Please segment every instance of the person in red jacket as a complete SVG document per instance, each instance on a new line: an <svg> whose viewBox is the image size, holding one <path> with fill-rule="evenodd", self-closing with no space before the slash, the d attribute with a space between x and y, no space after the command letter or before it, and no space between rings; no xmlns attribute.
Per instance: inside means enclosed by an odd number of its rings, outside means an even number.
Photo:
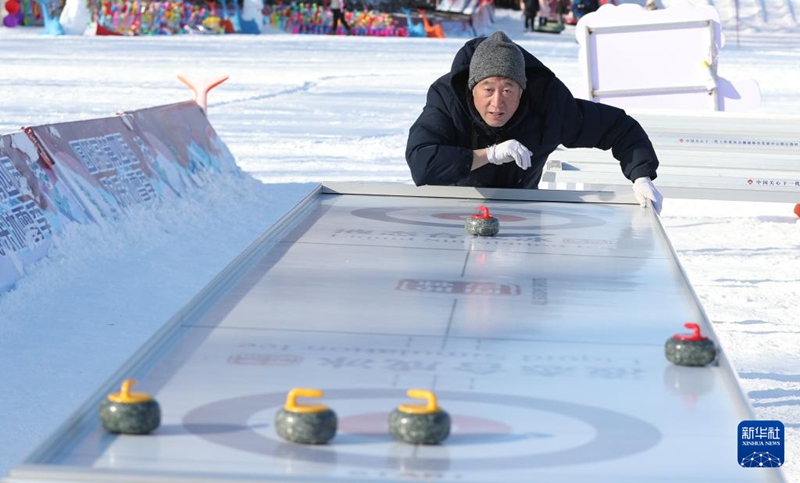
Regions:
<svg viewBox="0 0 800 483"><path fill-rule="evenodd" d="M659 212L663 198L652 182L657 177L658 159L649 137L638 122L619 108L573 97L569 90L542 62L510 40L504 32L497 32L486 38L469 40L456 54L450 72L436 80L429 88L425 105L420 115L410 128L406 151L406 159L415 185L451 185L485 187L537 189L548 156L560 145L570 148L597 148L610 151L620 164L623 175L632 182L637 200L645 207L648 199Z"/></svg>

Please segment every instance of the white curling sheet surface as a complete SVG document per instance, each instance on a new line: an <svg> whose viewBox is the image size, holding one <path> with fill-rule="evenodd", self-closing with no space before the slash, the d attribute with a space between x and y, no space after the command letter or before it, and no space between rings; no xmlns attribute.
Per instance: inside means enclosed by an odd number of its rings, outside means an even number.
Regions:
<svg viewBox="0 0 800 483"><path fill-rule="evenodd" d="M121 470L168 476L180 474L301 481L361 481L426 480L472 482L548 481L572 482L711 481L769 481L775 472L739 468L736 459L737 424L749 415L734 380L725 367L688 368L672 366L664 357L664 342L674 334L688 332L682 324L704 320L651 213L635 205L483 201L501 222L497 237L473 237L465 234L463 218L478 210L475 200L337 195L320 195L315 211L261 259L225 297L191 325L186 334L134 389L151 393L162 404L162 426L149 436L108 435L96 426L54 458L55 464L97 470ZM273 417L292 387L318 388L339 418L338 434L328 446L304 446L283 442L274 432ZM408 402L407 389L432 389L454 422L451 435L442 445L417 447L393 441L388 432L388 413L399 404Z"/></svg>

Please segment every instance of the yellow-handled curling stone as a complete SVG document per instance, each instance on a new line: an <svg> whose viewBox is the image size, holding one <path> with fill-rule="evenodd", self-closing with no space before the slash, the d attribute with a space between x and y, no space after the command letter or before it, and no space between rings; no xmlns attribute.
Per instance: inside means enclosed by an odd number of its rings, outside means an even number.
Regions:
<svg viewBox="0 0 800 483"><path fill-rule="evenodd" d="M145 393L131 392L131 387L137 383L134 379L123 380L120 392L109 394L101 404L99 413L102 426L108 431L113 433L134 434L147 434L154 430L160 425L161 413L159 404L149 395Z"/></svg>
<svg viewBox="0 0 800 483"><path fill-rule="evenodd" d="M431 445L440 443L450 435L451 421L449 414L438 406L437 399L432 391L419 389L411 389L406 392L409 397L424 400L425 404L402 404L392 411L389 418L390 432L395 439L406 443Z"/></svg>
<svg viewBox="0 0 800 483"><path fill-rule="evenodd" d="M499 231L499 221L497 218L490 215L488 207L484 206L478 206L478 210L481 214L472 214L465 219L465 229L470 235L485 236L495 236Z"/></svg>
<svg viewBox="0 0 800 483"><path fill-rule="evenodd" d="M693 331L691 334L677 334L666 341L665 348L665 354L668 360L677 365L686 366L704 366L710 363L716 359L717 353L715 345L711 340L701 335L699 324L693 323L687 323L683 326Z"/></svg>
<svg viewBox="0 0 800 483"><path fill-rule="evenodd" d="M303 444L325 444L335 436L337 429L337 416L330 408L321 404L310 404L302 405L297 402L297 397L319 398L323 396L323 392L317 389L303 388L293 388L288 394L284 406L276 413L275 420L276 430L279 436L288 441Z"/></svg>

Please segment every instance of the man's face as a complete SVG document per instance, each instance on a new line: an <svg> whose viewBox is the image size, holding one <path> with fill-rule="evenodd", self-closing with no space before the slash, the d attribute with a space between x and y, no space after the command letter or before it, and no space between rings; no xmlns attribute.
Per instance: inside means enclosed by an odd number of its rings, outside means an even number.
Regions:
<svg viewBox="0 0 800 483"><path fill-rule="evenodd" d="M489 77L476 84L472 91L475 108L485 122L492 127L501 127L509 121L518 108L523 90L515 81L504 77Z"/></svg>

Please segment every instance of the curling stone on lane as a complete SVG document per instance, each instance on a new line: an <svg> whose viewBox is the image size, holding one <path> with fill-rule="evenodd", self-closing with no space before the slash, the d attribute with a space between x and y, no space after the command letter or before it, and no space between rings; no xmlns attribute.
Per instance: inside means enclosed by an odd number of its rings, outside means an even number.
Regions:
<svg viewBox="0 0 800 483"><path fill-rule="evenodd" d="M714 343L709 339L701 335L699 325L695 323L687 323L683 325L694 332L690 334L677 334L667 340L665 347L665 351L667 359L676 365L685 366L704 366L715 360L717 355L717 351Z"/></svg>
<svg viewBox="0 0 800 483"><path fill-rule="evenodd" d="M303 444L325 444L335 436L337 429L337 417L334 411L322 404L299 405L297 401L297 397L306 397L317 398L322 397L323 392L317 389L295 388L288 393L284 406L276 413L275 420L276 430L279 436L288 441Z"/></svg>
<svg viewBox="0 0 800 483"><path fill-rule="evenodd" d="M426 400L426 404L402 404L392 411L389 417L389 424L390 432L395 439L406 443L415 444L433 445L442 442L450 435L451 419L448 413L438 406L436 397L431 391L418 389L410 389L407 393L409 397Z"/></svg>
<svg viewBox="0 0 800 483"><path fill-rule="evenodd" d="M485 236L495 236L499 231L499 222L497 218L490 215L488 207L484 206L478 206L478 210L481 214L472 214L465 219L465 226L466 230L470 235Z"/></svg>
<svg viewBox="0 0 800 483"><path fill-rule="evenodd" d="M154 430L160 425L161 415L160 407L157 401L145 393L131 392L131 387L137 383L134 379L123 380L120 392L109 394L101 404L99 413L102 426L111 433L136 434L147 434Z"/></svg>

